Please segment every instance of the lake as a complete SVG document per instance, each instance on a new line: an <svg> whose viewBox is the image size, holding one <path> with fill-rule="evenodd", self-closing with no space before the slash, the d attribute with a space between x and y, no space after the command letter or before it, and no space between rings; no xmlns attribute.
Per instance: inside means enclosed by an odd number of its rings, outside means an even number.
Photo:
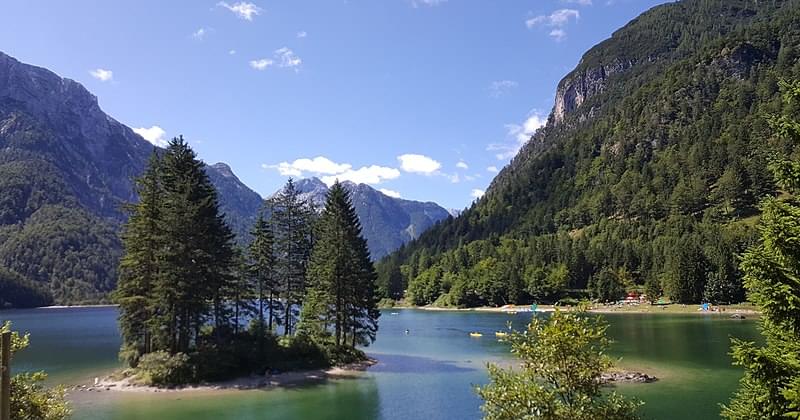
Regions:
<svg viewBox="0 0 800 420"><path fill-rule="evenodd" d="M287 389L184 393L162 393L76 392L71 395L76 419L307 419L480 419L480 399L474 394L473 386L487 382L485 366L488 362L505 362L509 360L508 348L494 338L494 331L504 329L509 321L517 328L522 328L532 315L477 312L394 310L383 311L377 341L366 351L380 362L356 378L334 380L321 384ZM754 320L732 320L719 315L629 314L604 314L610 325L609 334L615 341L612 354L620 359L620 366L656 375L661 379L655 383L618 386L619 392L641 398L646 404L642 410L647 419L702 419L718 417L719 403L726 402L737 385L741 370L731 367L728 354L731 337L757 340L758 334ZM13 320L15 329L31 332L31 346L14 360L14 369L43 369L49 372L51 383L88 383L95 377L119 367L117 356L120 340L116 322L116 307L1 311L0 320ZM483 338L470 338L468 333L475 330L483 332Z"/></svg>

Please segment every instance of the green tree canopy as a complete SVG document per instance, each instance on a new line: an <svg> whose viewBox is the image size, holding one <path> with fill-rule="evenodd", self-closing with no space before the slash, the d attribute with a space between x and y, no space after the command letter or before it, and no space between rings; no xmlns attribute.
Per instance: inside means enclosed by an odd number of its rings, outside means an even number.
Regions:
<svg viewBox="0 0 800 420"><path fill-rule="evenodd" d="M589 318L586 313L556 311L548 318L534 317L525 331L512 333L507 339L511 346L511 352L522 360L519 370L501 368L493 364L489 365L490 384L478 389L478 393L484 401L482 408L486 420L516 420L520 419L565 420L588 419L636 419L639 402L625 399L614 392L606 392L601 389L600 375L612 367L612 361L606 354L610 342L606 335L607 324L599 318Z"/></svg>

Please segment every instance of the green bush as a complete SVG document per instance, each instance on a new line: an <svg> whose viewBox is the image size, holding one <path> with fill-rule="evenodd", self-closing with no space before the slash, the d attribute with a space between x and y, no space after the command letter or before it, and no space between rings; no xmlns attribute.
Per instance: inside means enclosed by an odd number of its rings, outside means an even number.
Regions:
<svg viewBox="0 0 800 420"><path fill-rule="evenodd" d="M189 356L183 353L179 353L172 355L164 351L156 351L158 352L148 353L141 357L137 370L140 379L148 385L171 386L189 383L194 379L193 371Z"/></svg>

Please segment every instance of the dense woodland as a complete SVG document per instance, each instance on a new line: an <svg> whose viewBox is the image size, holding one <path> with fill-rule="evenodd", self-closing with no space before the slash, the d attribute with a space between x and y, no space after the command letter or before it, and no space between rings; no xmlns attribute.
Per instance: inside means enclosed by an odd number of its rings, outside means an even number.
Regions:
<svg viewBox="0 0 800 420"><path fill-rule="evenodd" d="M565 78L558 89L589 85L583 103L567 112L562 122L551 119L496 178L485 195L460 216L441 223L378 264L380 290L387 298L407 298L411 303L467 306L556 301L567 298L592 297L606 302L621 297L626 290L644 291L652 300L664 296L676 302L736 302L745 299L737 258L755 238L759 199L786 193L773 180L767 165L773 155L795 156L795 147L769 129L769 115L797 115L798 105L781 101L780 80L800 78L800 5L797 1L691 0L659 6L645 13L585 54L577 69Z"/></svg>
<svg viewBox="0 0 800 420"><path fill-rule="evenodd" d="M142 382L161 385L223 379L242 374L262 373L266 370L324 366L363 359L364 355L356 346L370 344L375 338L378 317L375 284L376 275L348 193L337 183L331 190L321 217L301 198L291 179L283 190L267 201L251 232L252 240L246 248L236 248L233 235L219 209L217 194L199 160L181 137L172 141L163 156L154 152L144 175L137 180L138 203L128 206L130 217L123 230L124 254L119 268L120 278L113 297L120 306L120 327L123 338L121 357L131 366L130 374Z"/></svg>

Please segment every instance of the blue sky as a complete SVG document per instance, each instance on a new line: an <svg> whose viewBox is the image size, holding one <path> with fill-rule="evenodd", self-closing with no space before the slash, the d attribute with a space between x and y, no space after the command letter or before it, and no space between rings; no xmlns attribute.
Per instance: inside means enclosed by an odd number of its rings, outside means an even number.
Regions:
<svg viewBox="0 0 800 420"><path fill-rule="evenodd" d="M22 61L47 68L82 83L97 96L104 111L156 143L182 133L207 163L227 162L247 185L266 196L281 186L289 176L351 179L409 199L437 202L448 208L464 208L487 187L498 169L506 165L521 143L551 112L556 83L577 64L583 52L644 11L664 0L542 0L510 1L446 0L216 1L84 1L0 0L0 49Z"/></svg>

